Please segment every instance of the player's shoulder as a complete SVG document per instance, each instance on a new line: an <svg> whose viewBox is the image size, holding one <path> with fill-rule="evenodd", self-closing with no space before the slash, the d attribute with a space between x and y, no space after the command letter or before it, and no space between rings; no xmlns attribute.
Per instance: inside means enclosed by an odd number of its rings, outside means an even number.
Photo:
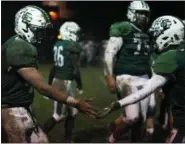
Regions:
<svg viewBox="0 0 185 144"><path fill-rule="evenodd" d="M69 43L68 46L69 51L73 52L74 53L80 53L82 50L82 48L79 42L75 42L73 41Z"/></svg>
<svg viewBox="0 0 185 144"><path fill-rule="evenodd" d="M153 65L154 72L159 73L171 73L175 71L177 67L177 60L176 58L177 50L168 50L168 51L163 53L158 56Z"/></svg>
<svg viewBox="0 0 185 144"><path fill-rule="evenodd" d="M6 43L6 48L5 46L6 52L6 57L5 55L7 63L11 64L12 65L26 65L35 64L37 60L37 53L38 55L36 47L22 39L18 37L16 37L10 41L8 42L10 43Z"/></svg>
<svg viewBox="0 0 185 144"><path fill-rule="evenodd" d="M117 22L112 24L110 27L110 36L119 37L123 37L129 34L132 28L132 26L130 22L126 21L120 21L122 22Z"/></svg>
<svg viewBox="0 0 185 144"><path fill-rule="evenodd" d="M32 56L36 56L37 54L37 48L31 44L22 39L17 36L14 37L10 40L8 41L10 42L6 43L7 49L7 54L10 55L16 55L14 56L19 55Z"/></svg>

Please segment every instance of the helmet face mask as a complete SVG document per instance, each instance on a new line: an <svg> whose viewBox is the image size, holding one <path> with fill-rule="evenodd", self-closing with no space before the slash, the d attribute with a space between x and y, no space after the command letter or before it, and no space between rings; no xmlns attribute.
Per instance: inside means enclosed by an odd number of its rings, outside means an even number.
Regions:
<svg viewBox="0 0 185 144"><path fill-rule="evenodd" d="M173 16L162 16L158 18L152 23L151 29L150 27L149 32L152 38L155 42L156 48L157 46L157 51L160 52L164 51L168 46L173 45L179 45L183 40L184 42L184 26L183 22L179 19Z"/></svg>
<svg viewBox="0 0 185 144"><path fill-rule="evenodd" d="M19 36L23 38L30 43L34 44L39 43L43 42L42 41L46 36L46 31L47 29L52 27L52 25L48 15L45 11L40 8L36 6L27 6L18 11L15 17L15 31Z"/></svg>
<svg viewBox="0 0 185 144"><path fill-rule="evenodd" d="M150 15L148 11L136 11L136 22L135 20L136 25L137 25L142 29L146 28L148 25L150 17L149 15Z"/></svg>
<svg viewBox="0 0 185 144"><path fill-rule="evenodd" d="M135 1L131 2L128 8L127 14L127 18L136 25L143 30L144 29L146 29L148 25L150 18L150 9L147 3L143 1Z"/></svg>

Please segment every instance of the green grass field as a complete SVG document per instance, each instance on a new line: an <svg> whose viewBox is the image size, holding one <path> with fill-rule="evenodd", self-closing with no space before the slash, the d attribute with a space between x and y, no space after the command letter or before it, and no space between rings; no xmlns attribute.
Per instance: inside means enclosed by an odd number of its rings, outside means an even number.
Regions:
<svg viewBox="0 0 185 144"><path fill-rule="evenodd" d="M96 106L98 108L102 108L110 104L112 100L116 100L116 96L109 93L104 81L103 70L102 68L93 67L89 67L87 68L81 68L82 78L83 82L84 94L82 95L78 95L75 97L84 98L93 98L92 104ZM107 127L108 122L115 119L119 114L119 111L112 114L105 119L101 120L94 120L87 117L82 114L79 113L76 120L75 124L74 133L74 141L77 142L105 142L105 138L107 137L106 125ZM33 109L36 116L41 125L52 115L53 109L53 101L44 99L40 94L36 92L35 101L34 99ZM50 143L51 142L62 142L63 138L63 123L59 123L49 134ZM46 81L48 80L49 68L50 70L51 65L40 65L39 71L42 73Z"/></svg>

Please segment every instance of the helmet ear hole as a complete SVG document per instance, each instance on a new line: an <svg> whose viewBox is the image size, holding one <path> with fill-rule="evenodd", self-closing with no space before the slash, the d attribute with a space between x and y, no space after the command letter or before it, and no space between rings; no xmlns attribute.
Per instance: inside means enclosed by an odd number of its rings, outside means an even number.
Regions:
<svg viewBox="0 0 185 144"><path fill-rule="evenodd" d="M168 43L165 43L164 46L165 49L168 45Z"/></svg>
<svg viewBox="0 0 185 144"><path fill-rule="evenodd" d="M162 38L163 40L167 40L168 38L168 36Z"/></svg>
<svg viewBox="0 0 185 144"><path fill-rule="evenodd" d="M174 34L175 41L176 40L180 40L177 34Z"/></svg>

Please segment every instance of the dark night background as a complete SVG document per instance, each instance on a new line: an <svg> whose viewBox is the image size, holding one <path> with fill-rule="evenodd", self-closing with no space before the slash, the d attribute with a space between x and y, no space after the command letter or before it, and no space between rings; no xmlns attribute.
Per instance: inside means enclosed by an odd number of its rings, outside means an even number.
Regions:
<svg viewBox="0 0 185 144"><path fill-rule="evenodd" d="M63 21L69 20L73 20L77 22L82 28L85 34L85 35L90 33L91 35L91 40L93 35L93 39L99 41L104 39L108 39L109 28L111 24L117 21L121 21L126 19L127 8L130 2L131 1L66 1L67 9L71 9L74 13L73 17L69 19L62 19L54 21L53 22L55 30L57 33L59 27ZM27 5L35 5L39 6L43 8L49 13L49 10L53 9L42 5L41 6L41 1L4 1L2 3L1 16L2 20L1 31L2 29L1 36L1 40L2 44L11 36L14 34L14 21L15 13L21 8ZM151 11L151 22L156 18L163 15L173 15L183 19L185 19L185 1L148 1ZM46 49L44 50L46 53L51 52L52 46L51 48L47 48L49 52L46 52Z"/></svg>
<svg viewBox="0 0 185 144"><path fill-rule="evenodd" d="M91 31L95 37L95 38L100 39L108 38L108 31L110 24L116 21L120 21L125 19L128 5L131 2L127 1L99 1L101 2L95 1L68 1L67 3L67 7L75 12L75 13L74 17L69 20L74 20L78 22L82 28L86 31ZM41 6L41 2L31 1L3 1L2 4L1 15L2 21L2 33L1 37L3 42L8 38L14 33L14 16L17 11L22 7L29 4ZM181 1L149 1L148 3L151 9L151 18L152 20L159 16L164 15L172 15L177 16L183 19L185 19L185 2Z"/></svg>

